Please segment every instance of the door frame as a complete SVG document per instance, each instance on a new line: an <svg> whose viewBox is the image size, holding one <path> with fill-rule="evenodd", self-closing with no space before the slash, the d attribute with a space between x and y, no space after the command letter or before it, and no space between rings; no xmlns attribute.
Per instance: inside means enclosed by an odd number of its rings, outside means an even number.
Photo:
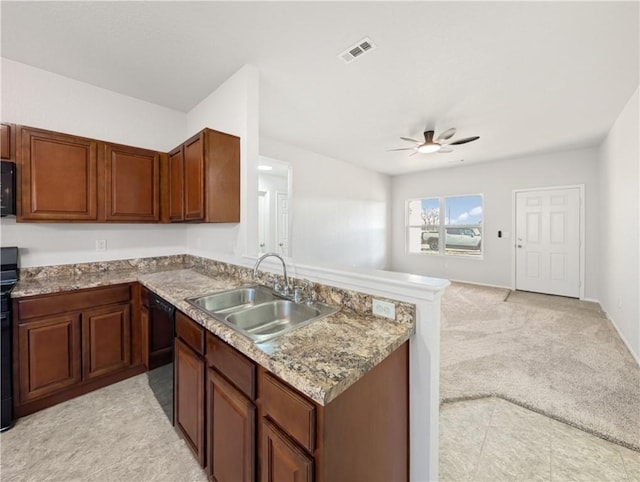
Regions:
<svg viewBox="0 0 640 482"><path fill-rule="evenodd" d="M517 194L525 192L546 191L560 189L579 189L580 202L579 205L579 220L580 224L579 231L580 235L579 252L579 300L585 300L585 202L585 184L575 184L573 185L564 185L516 189L512 190L512 232L511 255L512 264L511 277L511 289L516 291L516 271L517 267L516 252L517 230Z"/></svg>

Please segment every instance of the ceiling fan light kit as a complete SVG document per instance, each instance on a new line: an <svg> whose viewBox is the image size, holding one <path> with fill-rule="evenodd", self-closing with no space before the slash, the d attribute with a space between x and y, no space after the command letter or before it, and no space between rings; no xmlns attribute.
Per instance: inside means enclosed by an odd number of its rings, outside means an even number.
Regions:
<svg viewBox="0 0 640 482"><path fill-rule="evenodd" d="M427 154L434 153L449 153L454 151L450 146L468 143L479 139L479 136L468 137L457 140L450 140L456 133L456 128L450 128L440 133L434 140L435 131L429 130L424 132L424 142L418 141L414 139L406 137L402 137L399 139L417 144L413 147L392 149L389 151L410 150L414 151L409 155L413 155L417 153Z"/></svg>
<svg viewBox="0 0 640 482"><path fill-rule="evenodd" d="M436 143L426 144L427 143L420 145L417 149L417 151L424 154L433 153L437 152L441 149L441 145Z"/></svg>

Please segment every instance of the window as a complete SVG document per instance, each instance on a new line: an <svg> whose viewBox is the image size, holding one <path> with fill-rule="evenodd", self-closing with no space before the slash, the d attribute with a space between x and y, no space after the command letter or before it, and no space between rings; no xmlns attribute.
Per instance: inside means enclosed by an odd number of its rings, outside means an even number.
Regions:
<svg viewBox="0 0 640 482"><path fill-rule="evenodd" d="M407 200L407 245L409 253L441 254L478 257L482 257L483 195L478 195L439 197ZM444 246L440 241L445 238Z"/></svg>

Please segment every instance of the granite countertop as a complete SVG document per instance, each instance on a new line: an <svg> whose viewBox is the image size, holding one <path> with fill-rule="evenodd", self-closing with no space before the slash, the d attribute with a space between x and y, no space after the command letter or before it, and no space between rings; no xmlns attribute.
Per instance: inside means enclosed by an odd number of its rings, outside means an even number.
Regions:
<svg viewBox="0 0 640 482"><path fill-rule="evenodd" d="M19 282L12 293L14 298L137 281L166 300L214 334L321 405L326 405L358 380L411 337L415 328L415 322L395 321L370 315L362 315L342 307L339 312L271 340L257 344L186 302L185 299L241 286L247 282L228 276L207 276L193 269L185 269L181 266L165 267L160 268L135 269L49 278L45 280L32 279Z"/></svg>

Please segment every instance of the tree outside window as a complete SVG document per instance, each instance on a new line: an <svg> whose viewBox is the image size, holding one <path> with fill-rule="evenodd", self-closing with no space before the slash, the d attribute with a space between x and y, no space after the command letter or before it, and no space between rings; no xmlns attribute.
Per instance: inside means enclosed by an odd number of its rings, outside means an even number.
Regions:
<svg viewBox="0 0 640 482"><path fill-rule="evenodd" d="M482 257L482 248L483 195L476 195L439 197L407 200L407 248L410 253L437 254ZM442 239L446 239L443 246Z"/></svg>

